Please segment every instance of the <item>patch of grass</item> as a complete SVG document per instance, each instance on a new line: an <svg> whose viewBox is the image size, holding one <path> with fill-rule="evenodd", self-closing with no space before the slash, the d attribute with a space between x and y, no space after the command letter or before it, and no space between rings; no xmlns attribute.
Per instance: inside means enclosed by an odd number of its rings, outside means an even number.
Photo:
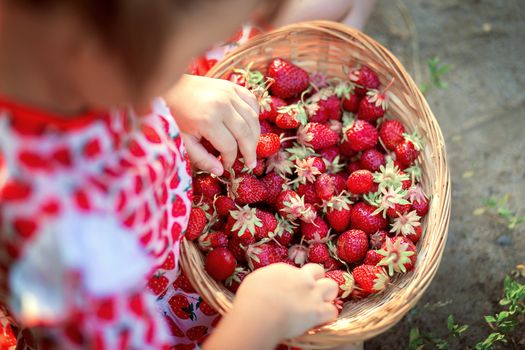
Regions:
<svg viewBox="0 0 525 350"><path fill-rule="evenodd" d="M485 208L494 210L499 217L504 220L507 227L511 230L515 228L520 224L525 223L525 216L518 215L517 213L507 207L507 204L509 197L508 193L499 199L492 197L485 200L483 204L484 204Z"/></svg>
<svg viewBox="0 0 525 350"><path fill-rule="evenodd" d="M517 270L505 277L503 284L503 296L499 303L502 309L497 313L493 315L484 316L485 321L492 331L485 339L474 343L472 338L465 339L464 335L468 332L469 326L456 323L453 315L449 315L447 319L447 327L448 333L445 339L437 337L433 334L429 332L423 331L418 327L412 327L409 335L408 350L417 350L434 349L443 350L448 349L452 344L456 344L461 340L465 343L471 343L463 349L474 350L493 350L498 349L501 344L505 344L505 350L511 344L517 349L525 339L515 339L515 331L520 327L525 327L525 292L524 273L519 267L524 265L517 265Z"/></svg>
<svg viewBox="0 0 525 350"><path fill-rule="evenodd" d="M432 88L444 89L448 88L448 84L443 79L447 72L450 70L451 66L450 64L443 64L437 56L426 61L429 73L429 81L426 83L424 83L419 87L423 94L427 94Z"/></svg>

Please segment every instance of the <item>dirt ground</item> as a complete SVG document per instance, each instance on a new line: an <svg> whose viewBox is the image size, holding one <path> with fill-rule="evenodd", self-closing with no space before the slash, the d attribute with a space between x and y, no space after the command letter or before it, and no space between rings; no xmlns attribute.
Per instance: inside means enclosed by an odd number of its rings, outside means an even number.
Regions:
<svg viewBox="0 0 525 350"><path fill-rule="evenodd" d="M525 0L406 0L400 1L382 0L365 31L395 53L414 75L414 44L424 80L428 76L425 61L436 56L453 67L444 79L449 85L448 89L428 92L428 100L440 124L446 140L453 185L452 215L448 240L441 267L428 291L415 310L384 335L367 343L366 349L405 349L408 344L410 327L415 326L443 337L446 333L446 318L451 313L459 323L470 325L466 343L453 345L450 349L464 349L487 336L490 332L482 317L497 311L497 302L501 296L503 277L518 264L525 262L525 223L511 230L495 216L487 213L474 215L472 211L482 206L486 198L510 195L507 206L514 211L525 215L525 131ZM504 345L502 349L525 349L524 345ZM427 303L441 303L449 304L442 307L422 307Z"/></svg>

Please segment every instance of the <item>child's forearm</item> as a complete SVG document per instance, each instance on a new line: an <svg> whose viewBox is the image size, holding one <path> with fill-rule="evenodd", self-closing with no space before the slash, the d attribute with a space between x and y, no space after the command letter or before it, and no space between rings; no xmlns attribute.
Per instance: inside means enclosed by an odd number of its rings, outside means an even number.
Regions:
<svg viewBox="0 0 525 350"><path fill-rule="evenodd" d="M220 350L224 349L235 350L273 350L278 344L280 340L276 330L277 326L277 317L272 316L270 313L261 317L256 317L251 310L244 308L238 310L234 309L226 315L222 319L218 326L204 344L203 350Z"/></svg>

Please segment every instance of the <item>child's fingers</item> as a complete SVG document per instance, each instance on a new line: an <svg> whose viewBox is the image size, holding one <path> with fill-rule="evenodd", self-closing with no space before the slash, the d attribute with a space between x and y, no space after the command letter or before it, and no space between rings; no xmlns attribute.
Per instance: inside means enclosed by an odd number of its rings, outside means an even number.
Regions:
<svg viewBox="0 0 525 350"><path fill-rule="evenodd" d="M321 265L317 264L310 263L305 265L304 265L301 269L307 272L313 276L315 280L317 280L323 278L325 274L324 268Z"/></svg>
<svg viewBox="0 0 525 350"><path fill-rule="evenodd" d="M319 307L317 311L317 325L320 325L334 320L337 318L338 312L335 306L330 302L326 302L319 306Z"/></svg>
<svg viewBox="0 0 525 350"><path fill-rule="evenodd" d="M203 135L221 154L223 161L223 165L225 169L230 169L237 157L237 143L234 137L230 131L223 123L214 126L213 130L207 129L203 130Z"/></svg>
<svg viewBox="0 0 525 350"><path fill-rule="evenodd" d="M251 108L251 109L255 111L258 117L259 111L259 104L254 94L244 87L234 84L234 88L236 92L242 100L243 99Z"/></svg>
<svg viewBox="0 0 525 350"><path fill-rule="evenodd" d="M316 287L319 291L322 297L324 302L330 302L334 300L337 296L338 292L338 285L334 280L327 278L322 278L317 281L317 285Z"/></svg>
<svg viewBox="0 0 525 350"><path fill-rule="evenodd" d="M201 170L207 171L214 174L218 176L222 175L224 170L222 165L218 159L207 151L202 145L194 136L182 133L182 135L185 145L187 151L193 166Z"/></svg>
<svg viewBox="0 0 525 350"><path fill-rule="evenodd" d="M242 99L236 99L232 101L234 107L247 123L249 126L253 134L257 140L260 134L260 126L259 122L258 111L254 109Z"/></svg>
<svg viewBox="0 0 525 350"><path fill-rule="evenodd" d="M231 133L237 142L238 143L239 149L244 158L246 165L250 167L254 167L256 162L256 149L258 138L253 133L250 127L244 118L236 111L232 109L232 113L225 119L225 123L227 128Z"/></svg>

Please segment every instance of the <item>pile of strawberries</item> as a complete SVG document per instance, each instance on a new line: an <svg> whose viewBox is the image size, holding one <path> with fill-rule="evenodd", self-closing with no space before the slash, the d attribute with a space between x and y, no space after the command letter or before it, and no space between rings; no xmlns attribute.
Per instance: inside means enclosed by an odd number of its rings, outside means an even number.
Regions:
<svg viewBox="0 0 525 350"><path fill-rule="evenodd" d="M247 68L235 70L230 76L230 80L251 90L258 97L261 107L260 118L261 134L257 148L258 163L254 169L248 169L240 156L231 169L220 178L206 173L194 174L194 202L185 239L194 241L206 256L205 268L211 277L223 283L234 293L245 276L254 270L279 262L301 267L305 262L324 265L326 276L340 284L339 300L359 299L384 290L394 274L412 271L417 260L416 244L422 235L421 220L429 210L429 200L420 186L421 174L418 158L422 146L418 134L407 134L402 122L385 116L389 99L388 86L382 89L379 78L373 70L364 64L353 69L342 67L346 79L329 78L319 73L310 74L285 59L274 58L264 73ZM205 147L217 154L211 145L203 139Z"/></svg>

